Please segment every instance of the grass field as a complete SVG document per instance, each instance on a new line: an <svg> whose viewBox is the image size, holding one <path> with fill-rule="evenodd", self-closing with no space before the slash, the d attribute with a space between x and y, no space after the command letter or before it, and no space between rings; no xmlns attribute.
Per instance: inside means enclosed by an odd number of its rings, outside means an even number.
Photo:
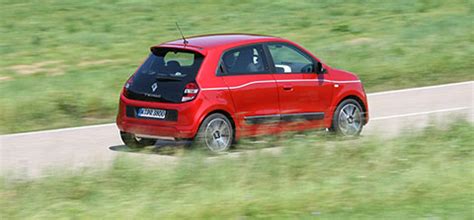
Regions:
<svg viewBox="0 0 474 220"><path fill-rule="evenodd" d="M0 193L0 219L198 219L244 219L265 218L290 219L472 219L474 215L474 170L473 125L465 122L458 122L442 129L428 128L422 133L405 135L392 140L381 140L366 138L355 140L338 140L309 134L304 138L292 136L260 146L280 145L287 146L280 154L259 153L254 151L236 158L216 157L211 161L197 151L190 151L175 164L169 165L146 164L142 161L125 157L117 159L111 168L103 170L86 170L74 173L55 174L41 179L29 180L10 179L8 175L1 178Z"/></svg>
<svg viewBox="0 0 474 220"><path fill-rule="evenodd" d="M108 122L112 121L117 107L118 94L125 81L147 54L149 46L179 37L173 22L178 21L186 35L231 32L245 32L281 36L295 41L309 49L331 66L358 73L369 92L398 88L468 80L473 80L474 55L473 0L429 0L371 1L362 0L342 1L327 0L315 1L200 1L181 2L168 0L156 1L134 0L77 1L67 0L22 1L0 0L0 31L1 35L0 48L0 132L4 133Z"/></svg>

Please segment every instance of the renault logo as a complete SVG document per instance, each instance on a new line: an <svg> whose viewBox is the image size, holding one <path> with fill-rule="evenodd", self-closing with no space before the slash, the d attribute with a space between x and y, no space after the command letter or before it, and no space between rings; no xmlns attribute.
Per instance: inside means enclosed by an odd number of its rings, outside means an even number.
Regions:
<svg viewBox="0 0 474 220"><path fill-rule="evenodd" d="M155 82L156 83L152 84L151 88L153 93L154 92L155 92L158 87L157 83Z"/></svg>

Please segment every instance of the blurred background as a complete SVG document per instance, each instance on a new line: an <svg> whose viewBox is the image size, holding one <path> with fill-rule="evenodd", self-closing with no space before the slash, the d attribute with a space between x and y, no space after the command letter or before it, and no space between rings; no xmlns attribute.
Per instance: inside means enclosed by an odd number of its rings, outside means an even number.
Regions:
<svg viewBox="0 0 474 220"><path fill-rule="evenodd" d="M400 135L387 138L381 135L402 120L396 117L419 113L395 112L398 116L384 115L382 110L394 107L404 109L386 98L397 96L375 96L368 102L378 108L378 122L372 118L367 127L374 132L357 139L343 139L312 131L295 134L291 133L241 141L237 147L239 152L221 156L211 156L200 151L172 150L171 156L156 151L158 147L136 152L115 152L116 148L125 149L113 124L78 130L0 136L0 219L244 219L267 218L300 219L474 219L474 129L472 113L472 82L456 87L444 87L436 92L443 94L442 105L451 96L459 96L453 102L460 106L443 106L468 111L471 120L443 115L438 117L453 119L441 125L432 124L420 130L401 129ZM115 117L120 92L125 82L147 55L150 46L180 38L174 22L179 22L185 36L219 33L246 33L272 35L289 39L304 46L329 65L356 73L361 79L368 93L397 89L474 80L474 0L407 0L389 1L361 0L323 0L305 1L259 0L186 1L108 0L99 1L85 0L0 0L0 133L5 134L93 124L112 123ZM417 104L417 97L406 98L412 93L405 94L406 102L430 110L439 110L443 105L435 106L431 99ZM417 118L405 117L404 122L415 127L428 125L431 115L426 114ZM47 174L28 176L29 172L47 167L54 164Z"/></svg>
<svg viewBox="0 0 474 220"><path fill-rule="evenodd" d="M473 0L421 0L379 1L363 0L341 1L330 0L306 1L148 1L144 0L64 1L43 0L39 1L16 1L1 0L0 17L0 89L1 99L0 132L7 133L110 122L114 119L119 92L124 83L147 55L151 46L180 37L175 25L178 21L186 36L215 33L239 32L272 35L290 39L306 47L329 65L358 73L368 92L469 80L473 80L474 53Z"/></svg>

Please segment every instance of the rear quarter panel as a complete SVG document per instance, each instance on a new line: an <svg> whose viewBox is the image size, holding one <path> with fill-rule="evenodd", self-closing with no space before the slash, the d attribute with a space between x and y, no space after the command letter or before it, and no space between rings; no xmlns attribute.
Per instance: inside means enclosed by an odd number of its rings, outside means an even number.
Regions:
<svg viewBox="0 0 474 220"><path fill-rule="evenodd" d="M227 86L221 77L216 76L216 71L219 63L220 55L220 50L212 49L213 50L208 50L207 55L204 61L196 79L197 83L200 87L201 91L198 98L202 99L204 104L201 109L195 119L199 122L199 126L206 117L213 112L219 111L228 113L235 125L236 129L236 138L240 137L239 136L239 129L240 125L238 121L235 117L235 111L231 96Z"/></svg>

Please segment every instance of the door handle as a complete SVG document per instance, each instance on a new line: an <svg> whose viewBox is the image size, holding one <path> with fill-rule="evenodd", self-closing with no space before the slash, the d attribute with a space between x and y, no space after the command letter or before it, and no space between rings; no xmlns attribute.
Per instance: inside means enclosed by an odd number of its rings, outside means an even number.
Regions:
<svg viewBox="0 0 474 220"><path fill-rule="evenodd" d="M283 85L283 89L287 91L292 91L293 89L292 85Z"/></svg>

